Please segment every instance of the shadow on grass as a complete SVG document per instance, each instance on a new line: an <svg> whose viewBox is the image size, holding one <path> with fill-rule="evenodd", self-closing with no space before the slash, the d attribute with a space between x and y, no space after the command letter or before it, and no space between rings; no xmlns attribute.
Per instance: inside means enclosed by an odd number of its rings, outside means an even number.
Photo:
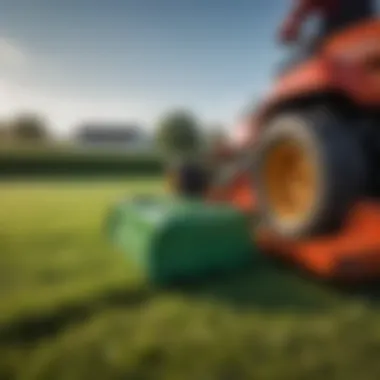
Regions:
<svg viewBox="0 0 380 380"><path fill-rule="evenodd" d="M85 322L90 317L96 313L111 307L137 306L141 305L153 296L151 289L147 288L140 288L138 289L120 289L107 292L92 299L62 306L44 314L28 315L23 315L9 323L0 327L0 344L21 343L25 344L34 343L45 338L54 336L64 329L68 326Z"/></svg>
<svg viewBox="0 0 380 380"><path fill-rule="evenodd" d="M210 275L173 285L164 287L139 287L135 289L117 289L100 294L93 299L83 300L75 304L71 303L54 309L47 313L32 315L23 315L4 326L0 326L0 344L19 343L35 343L45 338L54 336L70 325L83 323L94 314L108 308L116 307L131 308L142 307L150 300L164 294L180 294L192 298L221 303L237 308L261 309L274 312L289 311L309 311L331 306L335 300L331 293L319 285L295 275L292 271L282 265L270 262L227 275L218 274Z"/></svg>
<svg viewBox="0 0 380 380"><path fill-rule="evenodd" d="M147 287L132 289L120 289L109 291L90 300L76 304L64 305L46 315L24 316L5 326L0 326L0 344L19 343L35 343L47 337L52 337L70 325L83 323L95 313L111 307L141 307L152 299L163 294L180 294L193 299L222 303L238 310L253 310L277 313L289 312L294 313L312 313L328 310L355 301L365 301L367 305L376 307L380 305L380 281L368 283L357 286L341 286L323 283L305 273L296 272L294 268L286 264L268 260L257 265L231 274L216 274L194 279L190 282L178 281L170 286L154 287Z"/></svg>
<svg viewBox="0 0 380 380"><path fill-rule="evenodd" d="M190 297L202 298L224 303L238 309L253 309L274 312L313 312L331 309L338 306L352 302L364 301L367 305L375 307L380 305L380 280L358 285L350 285L327 283L316 278L312 278L309 273L298 271L288 264L272 260L268 260L261 263L257 266L227 275L215 275L196 279L190 283L178 282L174 285L166 287L167 291L179 292Z"/></svg>

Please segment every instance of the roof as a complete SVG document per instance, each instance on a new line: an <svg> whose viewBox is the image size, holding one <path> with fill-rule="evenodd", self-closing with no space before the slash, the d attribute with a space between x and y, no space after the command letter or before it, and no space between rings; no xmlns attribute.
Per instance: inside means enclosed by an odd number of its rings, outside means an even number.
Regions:
<svg viewBox="0 0 380 380"><path fill-rule="evenodd" d="M119 141L121 142L144 139L146 135L140 126L132 125L118 125L112 124L108 125L104 124L100 125L94 124L84 126L79 129L76 135L76 138L83 141Z"/></svg>

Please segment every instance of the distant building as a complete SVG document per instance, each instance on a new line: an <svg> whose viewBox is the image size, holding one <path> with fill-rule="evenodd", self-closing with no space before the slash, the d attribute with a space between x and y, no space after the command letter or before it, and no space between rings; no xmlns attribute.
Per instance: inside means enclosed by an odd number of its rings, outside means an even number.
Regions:
<svg viewBox="0 0 380 380"><path fill-rule="evenodd" d="M151 149L152 145L150 136L140 127L132 125L104 125L92 124L80 127L76 135L76 143L81 145L82 147L91 148L105 148L127 150L144 150Z"/></svg>

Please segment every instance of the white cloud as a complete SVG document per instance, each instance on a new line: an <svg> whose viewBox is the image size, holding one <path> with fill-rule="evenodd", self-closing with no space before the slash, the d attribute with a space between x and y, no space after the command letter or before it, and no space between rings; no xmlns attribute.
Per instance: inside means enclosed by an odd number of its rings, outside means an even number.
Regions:
<svg viewBox="0 0 380 380"><path fill-rule="evenodd" d="M94 100L77 97L70 97L61 94L57 91L44 91L31 87L18 84L0 77L0 117L4 117L9 118L18 113L23 112L36 112L46 117L49 124L54 132L60 136L65 136L69 134L82 122L95 120L108 122L127 121L141 121L149 124L155 117L148 105L131 99L98 99Z"/></svg>
<svg viewBox="0 0 380 380"><path fill-rule="evenodd" d="M28 62L28 58L27 54L24 49L19 46L16 42L4 37L0 37L0 66L3 70L3 68L20 68L25 66Z"/></svg>
<svg viewBox="0 0 380 380"><path fill-rule="evenodd" d="M33 83L33 62L39 61L38 57L34 57L32 52L28 52L17 42L0 36L0 118L9 118L20 112L36 112L46 117L53 131L60 135L68 135L81 121L94 120L104 120L108 122L116 121L141 120L148 123L153 116L148 112L147 105L137 102L133 99L90 99L79 96L79 90L74 88L70 90L74 95L63 94L59 89L45 89ZM39 66L44 63L39 62Z"/></svg>
<svg viewBox="0 0 380 380"><path fill-rule="evenodd" d="M34 87L20 84L0 77L0 117L10 117L21 112L36 112L46 117L51 129L58 136L65 137L69 135L83 122L92 122L92 121L109 123L116 122L133 122L144 123L144 127L151 128L155 123L159 115L166 109L176 106L167 102L153 102L134 98L124 97L112 99L108 97L92 99L78 95L79 91L71 90L74 95L63 94L57 89L44 90ZM206 125L221 124L233 129L236 121L236 114L243 103L239 97L232 101L219 102L213 107L197 107L197 105L190 106Z"/></svg>
<svg viewBox="0 0 380 380"><path fill-rule="evenodd" d="M53 67L30 51L26 51L19 43L0 36L0 118L9 118L20 112L35 112L46 117L51 129L59 136L68 136L80 123L88 121L122 122L135 121L143 123L149 128L154 124L157 118L165 109L174 106L169 99L165 99L161 96L154 97L151 93L148 99L139 99L128 94L122 97L112 98L102 95L101 87L93 97L81 95L81 88L71 88L69 93L58 88L52 88L38 82L35 68L46 71ZM232 122L231 116L241 107L242 101L240 96L235 96L232 102L229 97L218 99L213 105L206 107L204 103L196 98L182 99L183 103L192 108L201 118L205 123Z"/></svg>

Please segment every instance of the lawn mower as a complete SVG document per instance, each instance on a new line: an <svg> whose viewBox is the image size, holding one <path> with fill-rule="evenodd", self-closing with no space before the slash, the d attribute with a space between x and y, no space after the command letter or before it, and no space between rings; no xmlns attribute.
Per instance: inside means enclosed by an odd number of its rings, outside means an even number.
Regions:
<svg viewBox="0 0 380 380"><path fill-rule="evenodd" d="M147 278L156 283L170 282L176 278L192 278L221 270L229 272L234 268L245 267L254 259L256 267L272 258L284 259L304 268L321 279L352 281L380 277L380 25L380 19L371 19L340 31L327 40L310 58L291 67L277 77L273 87L256 110L248 115L239 143L232 147L220 146L216 153L202 161L199 156L191 160L185 158L168 167L167 176L172 195L163 200L150 196L122 200L111 210L107 225L108 236L133 261L141 268Z"/></svg>
<svg viewBox="0 0 380 380"><path fill-rule="evenodd" d="M371 19L339 32L326 41L311 58L292 67L277 78L272 89L258 108L249 118L248 123L250 132L235 156L213 175L206 185L204 180L198 180L199 186L191 189L206 202L225 202L246 212L257 214L261 223L255 224L254 238L263 252L288 259L322 277L333 279L363 279L380 274L380 19ZM177 172L176 189L178 193L186 193L188 178L184 173L183 167ZM226 174L227 167L232 170Z"/></svg>

